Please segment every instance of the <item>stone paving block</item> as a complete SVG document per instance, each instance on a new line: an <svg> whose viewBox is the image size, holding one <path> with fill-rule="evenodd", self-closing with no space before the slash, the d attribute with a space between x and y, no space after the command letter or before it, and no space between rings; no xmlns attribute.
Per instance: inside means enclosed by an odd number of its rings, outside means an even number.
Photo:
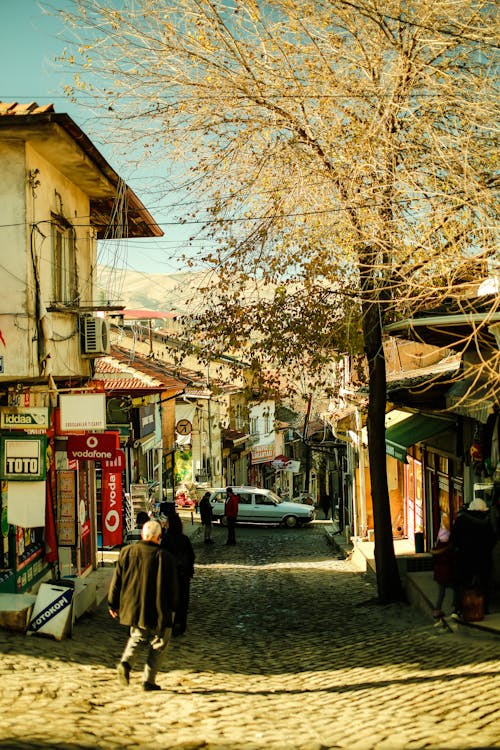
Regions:
<svg viewBox="0 0 500 750"><path fill-rule="evenodd" d="M12 737L18 743L41 739L40 725L53 743L42 750L74 745L71 750L138 748L142 750L316 750L344 749L353 750L463 750L472 730L477 747L491 746L500 717L500 646L454 635L442 639L423 615L404 605L377 606L374 586L346 560L337 560L324 540L323 531L311 529L240 528L236 548L208 548L193 536L197 560L186 636L171 641L158 681L164 690L148 695L141 690L140 668L134 672L129 688L118 687L115 668L128 633L107 615L105 604L92 616L76 622L73 638L59 643L0 631L0 707L2 714L0 741Z"/></svg>

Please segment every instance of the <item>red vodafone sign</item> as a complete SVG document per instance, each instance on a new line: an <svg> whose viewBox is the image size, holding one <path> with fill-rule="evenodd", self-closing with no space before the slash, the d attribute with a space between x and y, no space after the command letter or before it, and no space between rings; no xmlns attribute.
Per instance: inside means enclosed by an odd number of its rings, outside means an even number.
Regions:
<svg viewBox="0 0 500 750"><path fill-rule="evenodd" d="M115 458L110 460L105 460L103 463L103 470L110 471L121 471L125 470L126 463L126 459L125 454L122 450L116 450Z"/></svg>
<svg viewBox="0 0 500 750"><path fill-rule="evenodd" d="M122 507L122 477L120 471L113 472L108 470L103 470L102 481L102 543L104 547L110 547L122 544L123 540Z"/></svg>
<svg viewBox="0 0 500 750"><path fill-rule="evenodd" d="M87 433L84 435L72 435L68 436L67 453L68 459L73 459L79 461L111 461L116 457L117 447L117 434L112 431L107 433Z"/></svg>

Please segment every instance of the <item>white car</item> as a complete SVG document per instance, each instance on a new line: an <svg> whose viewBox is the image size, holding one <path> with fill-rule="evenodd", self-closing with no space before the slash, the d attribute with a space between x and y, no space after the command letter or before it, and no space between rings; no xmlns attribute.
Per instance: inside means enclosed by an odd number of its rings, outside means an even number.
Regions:
<svg viewBox="0 0 500 750"><path fill-rule="evenodd" d="M283 500L271 490L248 486L234 486L233 490L239 497L239 505L237 521L245 523L257 523L282 524L290 528L310 523L315 517L315 510L313 506ZM224 507L226 498L226 488L220 488L213 491L210 498L214 519L225 525Z"/></svg>

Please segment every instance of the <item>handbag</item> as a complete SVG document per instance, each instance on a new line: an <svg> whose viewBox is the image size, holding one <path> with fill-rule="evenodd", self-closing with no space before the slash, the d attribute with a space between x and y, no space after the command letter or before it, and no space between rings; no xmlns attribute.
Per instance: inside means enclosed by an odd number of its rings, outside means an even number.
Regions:
<svg viewBox="0 0 500 750"><path fill-rule="evenodd" d="M484 619L484 596L476 589L467 589L463 591L462 600L462 619L467 622L477 622Z"/></svg>

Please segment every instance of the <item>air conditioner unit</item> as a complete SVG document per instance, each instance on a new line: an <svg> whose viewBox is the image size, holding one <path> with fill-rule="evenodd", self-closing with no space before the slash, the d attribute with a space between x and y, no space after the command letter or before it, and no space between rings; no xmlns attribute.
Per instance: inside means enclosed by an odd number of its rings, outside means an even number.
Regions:
<svg viewBox="0 0 500 750"><path fill-rule="evenodd" d="M81 322L82 342L82 356L93 357L110 353L110 329L108 320L97 316L87 316L82 318Z"/></svg>

